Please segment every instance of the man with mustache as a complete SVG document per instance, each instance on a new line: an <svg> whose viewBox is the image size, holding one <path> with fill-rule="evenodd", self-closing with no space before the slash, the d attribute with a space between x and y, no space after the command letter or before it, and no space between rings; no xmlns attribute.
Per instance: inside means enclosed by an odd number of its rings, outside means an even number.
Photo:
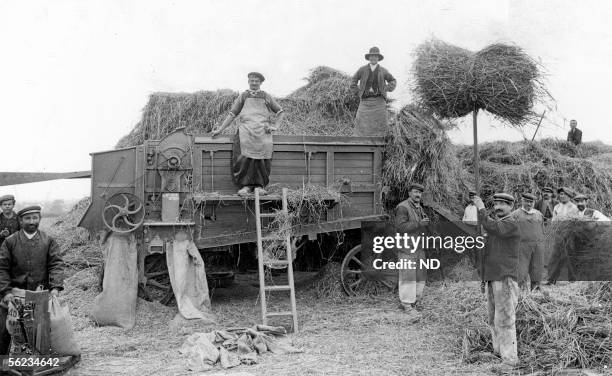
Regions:
<svg viewBox="0 0 612 376"><path fill-rule="evenodd" d="M57 242L51 237L38 229L41 217L41 206L30 206L18 211L21 226L21 230L8 237L0 248L0 297L5 304L13 299L13 289L35 290L40 286L50 291L51 295L56 296L63 290L64 265ZM6 327L7 309L0 307L0 355L8 354L11 339Z"/></svg>
<svg viewBox="0 0 612 376"><path fill-rule="evenodd" d="M488 217L482 198L476 196L473 201L478 210L478 216L479 222L489 234L484 252L484 272L483 279L487 283L488 323L491 331L494 352L502 357L503 367L514 368L518 363L516 328L516 309L518 302L519 287L517 282L519 262L519 248L520 236L518 224L514 221L511 215L514 203L514 197L506 193L496 193L494 197L494 218Z"/></svg>
<svg viewBox="0 0 612 376"><path fill-rule="evenodd" d="M421 199L424 189L423 185L416 183L412 183L409 188L409 198L399 203L396 208L395 215L395 226L398 233L403 235L405 233L412 236L419 236L428 229L429 219L424 210L421 204ZM398 276L398 289L401 306L408 316L410 321L416 321L420 318L420 314L417 310L425 286L427 274L425 269L418 268L416 269L400 269ZM418 249L413 253L409 250L401 247L398 251L398 260L412 260L418 263L420 259L425 259L425 253L423 249Z"/></svg>
<svg viewBox="0 0 612 376"><path fill-rule="evenodd" d="M587 208L588 198L585 194L577 194L574 198L574 203L575 201L578 211L577 218L582 218L588 220L602 222L608 222L611 220L599 211L588 207Z"/></svg>
<svg viewBox="0 0 612 376"><path fill-rule="evenodd" d="M15 199L13 195L5 195L0 198L0 207L2 212L0 214L0 246L7 237L16 232L19 231L20 227L17 214L13 210L15 203Z"/></svg>
<svg viewBox="0 0 612 376"><path fill-rule="evenodd" d="M540 288L540 283L543 273L544 243L544 220L542 214L537 210L533 208L535 199L534 195L528 192L522 194L522 204L520 208L511 213L513 218L518 224L521 237L519 249L519 266L520 268L519 283L522 288L526 283L528 275L531 282L531 290L536 290Z"/></svg>
<svg viewBox="0 0 612 376"><path fill-rule="evenodd" d="M547 285L555 285L563 267L567 267L568 271L568 280L573 281L575 280L573 269L569 263L568 250L563 248L563 242L556 241L548 263L548 280ZM557 191L559 202L554 208L552 222L565 221L574 219L578 217L578 209L575 204L570 201L574 194L572 190L567 187L560 187Z"/></svg>
<svg viewBox="0 0 612 376"><path fill-rule="evenodd" d="M553 199L553 189L549 187L543 187L542 190L542 198L535 203L534 208L540 212L543 216L545 223L551 220L553 216L553 211L558 202Z"/></svg>

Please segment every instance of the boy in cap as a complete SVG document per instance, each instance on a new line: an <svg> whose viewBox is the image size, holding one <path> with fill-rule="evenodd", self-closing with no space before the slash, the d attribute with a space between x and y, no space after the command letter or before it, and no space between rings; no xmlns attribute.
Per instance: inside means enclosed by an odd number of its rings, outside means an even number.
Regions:
<svg viewBox="0 0 612 376"><path fill-rule="evenodd" d="M18 212L21 226L21 230L8 237L0 247L0 298L4 304L13 299L12 289L35 290L40 286L50 291L53 296L57 296L59 291L63 289L64 265L57 242L51 237L38 229L41 217L41 206L31 206L23 209ZM7 309L0 307L0 355L8 354L11 337L6 327Z"/></svg>
<svg viewBox="0 0 612 376"><path fill-rule="evenodd" d="M5 195L0 198L0 207L2 211L0 214L0 246L7 237L16 232L19 231L20 227L18 217L16 213L13 210L15 203L15 199L13 195Z"/></svg>
<svg viewBox="0 0 612 376"><path fill-rule="evenodd" d="M534 195L530 193L522 193L522 206L511 213L513 218L518 224L521 237L519 249L519 265L520 269L519 280L519 284L522 288L525 285L528 275L531 282L531 290L539 289L543 273L544 241L544 219L541 213L537 210L533 208L535 199Z"/></svg>
<svg viewBox="0 0 612 376"><path fill-rule="evenodd" d="M547 285L554 285L560 275L563 268L567 266L568 274L568 280L573 281L575 278L572 267L569 262L568 251L564 246L571 246L571 244L564 245L563 242L556 240L548 264L548 278ZM566 221L578 218L578 207L570 201L574 194L572 190L566 187L562 187L557 190L559 202L554 208L552 222Z"/></svg>
<svg viewBox="0 0 612 376"><path fill-rule="evenodd" d="M535 203L534 208L542 213L545 223L551 220L553 216L554 207L558 204L553 198L553 189L549 187L545 187L541 189L542 193L542 198Z"/></svg>
<svg viewBox="0 0 612 376"><path fill-rule="evenodd" d="M470 190L468 194L469 202L467 206L465 207L462 222L469 225L476 226L478 221L478 214L477 209L473 202L473 199L476 195L476 191Z"/></svg>
<svg viewBox="0 0 612 376"><path fill-rule="evenodd" d="M518 363L516 331L516 309L518 302L519 287L517 281L519 258L519 249L520 235L518 225L512 218L511 214L514 203L514 197L506 193L496 193L494 197L494 204L495 218L488 218L483 200L476 195L474 202L478 210L479 223L487 230L488 237L484 255L484 262L485 266L483 280L487 282L488 321L491 330L494 353L501 355L503 364L508 367L515 367Z"/></svg>
<svg viewBox="0 0 612 376"><path fill-rule="evenodd" d="M577 218L582 218L588 220L602 222L608 222L611 220L599 211L591 208L587 208L588 198L585 194L577 194L574 198L574 203L575 201L578 211Z"/></svg>
<svg viewBox="0 0 612 376"><path fill-rule="evenodd" d="M378 47L372 47L364 57L370 63L359 68L357 72L353 75L350 88L354 92L356 92L360 101L356 116L356 124L353 135L356 136L381 136L386 133L388 125L387 92L392 92L395 88L397 83L394 77L384 68L378 63L384 59Z"/></svg>
<svg viewBox="0 0 612 376"><path fill-rule="evenodd" d="M399 203L396 208L394 217L396 230L400 234L408 233L408 235L419 236L428 229L429 219L424 210L421 204L421 199L424 188L421 184L416 183L412 183L409 188L409 198ZM406 313L411 321L416 321L420 318L420 314L417 310L418 304L422 296L427 277L425 269L418 268L416 269L399 269L398 274L398 290L401 307ZM415 260L418 264L419 260L425 258L425 252L421 247L415 251L401 248L398 251L398 260Z"/></svg>
<svg viewBox="0 0 612 376"><path fill-rule="evenodd" d="M251 71L248 75L249 89L239 95L233 104L228 115L220 127L213 129L212 134L213 138L219 134L235 120L238 124L238 131L234 138L233 157L233 165L232 169L234 182L242 188L238 191L238 195L246 195L252 193L254 189L258 187L262 188L262 194L266 194L264 187L268 185L271 168L271 162L273 147L273 141L272 132L278 129L284 118L285 114L282 108L272 96L259 89L265 78L261 73ZM273 114L277 115L274 121Z"/></svg>

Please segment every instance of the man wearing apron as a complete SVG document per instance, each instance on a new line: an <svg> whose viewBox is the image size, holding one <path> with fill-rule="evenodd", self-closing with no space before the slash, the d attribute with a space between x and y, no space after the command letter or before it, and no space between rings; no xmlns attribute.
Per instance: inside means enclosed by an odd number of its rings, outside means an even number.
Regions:
<svg viewBox="0 0 612 376"><path fill-rule="evenodd" d="M392 92L396 86L396 80L387 70L377 63L384 58L377 47L372 47L364 58L370 62L358 70L352 78L351 89L357 92L360 102L356 116L356 123L353 136L381 136L386 133L388 126L387 92Z"/></svg>
<svg viewBox="0 0 612 376"><path fill-rule="evenodd" d="M261 73L251 72L248 76L249 90L240 94L233 104L227 117L221 126L212 131L213 137L219 134L236 119L238 126L237 134L234 138L232 173L235 183L240 186L239 195L245 195L253 192L254 188L259 187L264 188L269 182L273 144L272 132L277 130L285 115L280 105L267 93L260 90L261 83L266 79ZM273 120L273 114L277 114L276 121ZM264 190L261 194L267 194Z"/></svg>

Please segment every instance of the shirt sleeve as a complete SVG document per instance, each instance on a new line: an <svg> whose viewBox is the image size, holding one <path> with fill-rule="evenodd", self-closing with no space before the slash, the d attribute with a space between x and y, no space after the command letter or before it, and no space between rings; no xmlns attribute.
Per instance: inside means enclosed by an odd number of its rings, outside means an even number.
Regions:
<svg viewBox="0 0 612 376"><path fill-rule="evenodd" d="M387 83L387 91L390 92L394 91L396 87L397 83L396 79L387 71L385 71L384 78Z"/></svg>
<svg viewBox="0 0 612 376"><path fill-rule="evenodd" d="M230 110L230 114L237 116L239 115L244 105L245 100L245 96L242 92L236 99L232 105L232 106Z"/></svg>
<svg viewBox="0 0 612 376"><path fill-rule="evenodd" d="M268 107L273 113L278 114L284 111L280 105L270 94L266 93L266 102Z"/></svg>
<svg viewBox="0 0 612 376"><path fill-rule="evenodd" d="M8 241L4 241L0 248L0 297L4 297L8 293L10 292L11 288L10 266L11 264L11 254L8 247Z"/></svg>
<svg viewBox="0 0 612 376"><path fill-rule="evenodd" d="M602 213L600 211L594 210L593 216L596 221L609 221L610 219Z"/></svg>
<svg viewBox="0 0 612 376"><path fill-rule="evenodd" d="M48 269L50 289L54 289L63 290L64 272L64 263L62 258L60 254L60 248L58 244L55 240L51 238L49 242L48 257L47 267Z"/></svg>

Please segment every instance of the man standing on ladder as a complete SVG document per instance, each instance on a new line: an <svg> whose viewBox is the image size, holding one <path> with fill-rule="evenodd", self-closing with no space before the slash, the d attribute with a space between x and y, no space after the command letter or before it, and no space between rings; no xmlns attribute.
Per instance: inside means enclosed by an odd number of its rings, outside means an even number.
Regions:
<svg viewBox="0 0 612 376"><path fill-rule="evenodd" d="M233 104L228 115L221 126L212 131L213 138L219 134L236 119L238 124L238 130L234 139L232 172L235 183L240 186L239 195L245 195L252 193L257 186L263 189L259 193L264 196L267 192L263 188L268 185L271 168L271 162L273 147L272 131L277 131L284 118L285 114L281 107L272 96L259 89L265 78L261 73L251 71L248 75L249 90L240 94ZM272 120L273 114L277 114L276 121Z"/></svg>
<svg viewBox="0 0 612 376"><path fill-rule="evenodd" d="M370 63L359 68L352 78L351 89L358 94L360 102L356 116L356 124L353 135L356 136L381 136L385 134L388 127L387 92L392 92L396 86L396 80L387 70L378 64L384 57L380 52L379 47L372 47L364 57Z"/></svg>

